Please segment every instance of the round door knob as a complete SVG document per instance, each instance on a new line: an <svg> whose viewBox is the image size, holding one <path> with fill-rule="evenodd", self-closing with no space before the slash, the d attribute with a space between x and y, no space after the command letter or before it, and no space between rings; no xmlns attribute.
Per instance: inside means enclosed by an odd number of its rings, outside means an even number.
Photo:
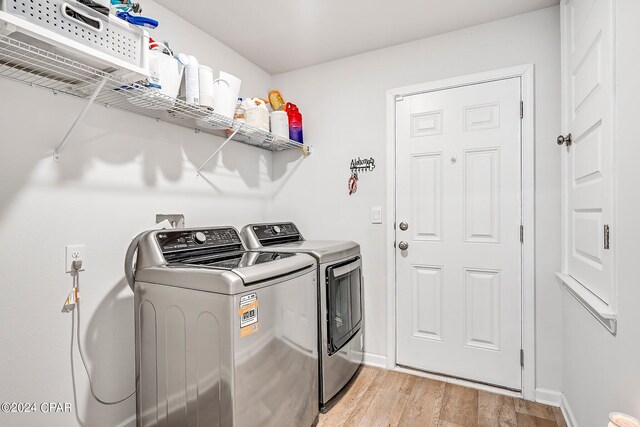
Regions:
<svg viewBox="0 0 640 427"><path fill-rule="evenodd" d="M204 244L206 241L206 235L202 232L196 232L193 237L195 242L199 244Z"/></svg>
<svg viewBox="0 0 640 427"><path fill-rule="evenodd" d="M399 228L403 231L406 231L408 228L408 223L404 222L402 222L399 224Z"/></svg>
<svg viewBox="0 0 640 427"><path fill-rule="evenodd" d="M572 143L572 136L570 132L567 136L559 135L557 138L557 143L558 145L562 145L566 143L567 146L570 146Z"/></svg>
<svg viewBox="0 0 640 427"><path fill-rule="evenodd" d="M398 245L399 249L402 250L407 250L409 246L409 244L405 241L400 241Z"/></svg>

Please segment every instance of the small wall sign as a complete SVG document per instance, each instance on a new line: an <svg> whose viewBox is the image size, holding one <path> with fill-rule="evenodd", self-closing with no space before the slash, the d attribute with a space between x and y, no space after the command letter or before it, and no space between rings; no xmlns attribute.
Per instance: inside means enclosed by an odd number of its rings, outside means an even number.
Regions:
<svg viewBox="0 0 640 427"><path fill-rule="evenodd" d="M375 165L375 159L372 157L363 159L359 157L351 160L350 170L355 173L364 172L369 172L374 170L376 166Z"/></svg>

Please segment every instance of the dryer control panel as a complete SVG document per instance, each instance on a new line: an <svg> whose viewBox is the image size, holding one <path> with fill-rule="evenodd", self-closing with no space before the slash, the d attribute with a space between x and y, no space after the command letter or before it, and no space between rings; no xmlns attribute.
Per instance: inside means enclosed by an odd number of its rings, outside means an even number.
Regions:
<svg viewBox="0 0 640 427"><path fill-rule="evenodd" d="M209 250L215 248L223 249L228 246L230 252L244 249L240 237L236 229L232 227L225 227L221 228L201 229L184 229L159 232L156 236L157 241L163 253L164 254L187 250Z"/></svg>
<svg viewBox="0 0 640 427"><path fill-rule="evenodd" d="M259 242L264 246L300 241L304 240L294 223L288 223L260 224L251 226L251 230Z"/></svg>

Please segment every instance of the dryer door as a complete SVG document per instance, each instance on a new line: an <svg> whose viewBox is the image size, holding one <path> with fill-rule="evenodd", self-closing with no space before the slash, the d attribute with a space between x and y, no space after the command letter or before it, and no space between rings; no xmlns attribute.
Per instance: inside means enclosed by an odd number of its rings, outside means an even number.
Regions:
<svg viewBox="0 0 640 427"><path fill-rule="evenodd" d="M360 328L362 319L361 260L359 256L348 261L327 267L326 275L327 279L328 341L329 356L341 349Z"/></svg>

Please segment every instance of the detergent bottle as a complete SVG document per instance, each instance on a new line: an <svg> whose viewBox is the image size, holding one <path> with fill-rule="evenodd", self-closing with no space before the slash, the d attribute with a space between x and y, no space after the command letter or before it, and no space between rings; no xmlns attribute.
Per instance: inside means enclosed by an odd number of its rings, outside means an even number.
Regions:
<svg viewBox="0 0 640 427"><path fill-rule="evenodd" d="M293 140L302 144L303 142L302 116L298 109L296 105L291 103L287 103L285 109L286 113L287 112L289 124L289 138Z"/></svg>
<svg viewBox="0 0 640 427"><path fill-rule="evenodd" d="M246 112L246 123L251 126L269 131L269 112L263 100L259 98L245 98L243 101Z"/></svg>

